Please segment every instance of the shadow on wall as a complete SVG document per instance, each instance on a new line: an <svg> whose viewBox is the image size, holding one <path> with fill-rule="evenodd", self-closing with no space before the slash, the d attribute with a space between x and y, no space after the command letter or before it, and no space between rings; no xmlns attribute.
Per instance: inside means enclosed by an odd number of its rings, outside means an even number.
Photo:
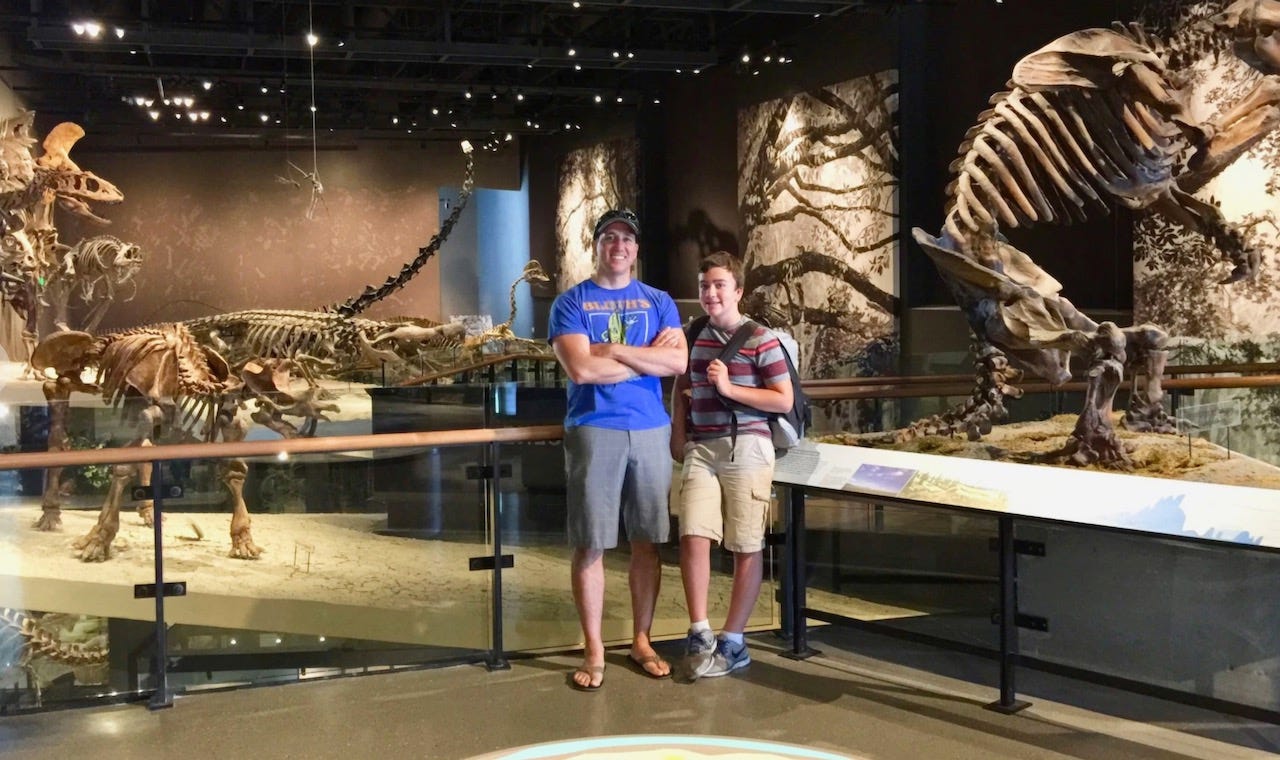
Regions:
<svg viewBox="0 0 1280 760"><path fill-rule="evenodd" d="M685 223L674 227L671 232L671 240L673 251L670 279L670 292L674 298L698 298L697 280L699 264L703 258L711 253L722 250L741 257L740 243L735 232L717 226L706 211L698 209L690 212Z"/></svg>

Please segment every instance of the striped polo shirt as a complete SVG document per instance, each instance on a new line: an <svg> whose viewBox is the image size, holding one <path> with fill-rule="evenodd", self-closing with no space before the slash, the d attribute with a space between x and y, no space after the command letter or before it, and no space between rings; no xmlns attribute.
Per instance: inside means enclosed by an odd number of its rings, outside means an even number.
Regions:
<svg viewBox="0 0 1280 760"><path fill-rule="evenodd" d="M692 391L690 410L692 440L702 440L729 436L732 431L733 412L723 403L719 394L707 378L707 366L718 357L735 331L724 331L708 323L695 338L691 349L689 371ZM790 379L783 349L777 337L766 328L756 325L754 334L747 340L741 349L727 364L731 383L751 387L765 387ZM771 437L766 413L755 414L740 409L737 413L737 433Z"/></svg>

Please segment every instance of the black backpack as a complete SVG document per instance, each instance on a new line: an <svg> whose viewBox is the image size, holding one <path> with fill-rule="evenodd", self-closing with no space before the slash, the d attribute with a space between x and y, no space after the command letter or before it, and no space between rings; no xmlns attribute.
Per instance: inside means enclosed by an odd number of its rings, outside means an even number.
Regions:
<svg viewBox="0 0 1280 760"><path fill-rule="evenodd" d="M803 439L812 419L812 412L809 400L802 390L799 374L785 341L780 341L793 389L793 405L786 413L763 413L768 417L775 451L783 452L795 446ZM727 364L741 349L753 333L757 324L748 318L735 332L718 356L721 361ZM686 340L691 356L695 340L709 321L709 317L704 315L693 320L686 330ZM740 410L761 414L759 410L722 398L722 403L735 412ZM731 437L736 441L737 419L736 412L733 417Z"/></svg>

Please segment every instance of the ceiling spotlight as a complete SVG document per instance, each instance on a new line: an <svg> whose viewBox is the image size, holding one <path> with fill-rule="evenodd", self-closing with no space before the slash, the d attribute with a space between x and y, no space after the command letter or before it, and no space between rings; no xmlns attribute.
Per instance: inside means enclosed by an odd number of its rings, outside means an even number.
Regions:
<svg viewBox="0 0 1280 760"><path fill-rule="evenodd" d="M85 24L82 22L74 22L70 25L74 33L78 36L83 36L85 32Z"/></svg>
<svg viewBox="0 0 1280 760"><path fill-rule="evenodd" d="M148 98L144 101L143 105L148 108L149 108L153 105L154 101L153 99Z"/></svg>
<svg viewBox="0 0 1280 760"><path fill-rule="evenodd" d="M269 119L269 115L265 113L261 113L260 115L260 119L262 123L266 123Z"/></svg>
<svg viewBox="0 0 1280 760"><path fill-rule="evenodd" d="M306 40L309 46L313 47L318 44L319 38L312 32L308 32L306 36Z"/></svg>
<svg viewBox="0 0 1280 760"><path fill-rule="evenodd" d="M675 68L675 73L680 74L682 73L682 69L681 68L677 68L676 70Z"/></svg>
<svg viewBox="0 0 1280 760"><path fill-rule="evenodd" d="M129 51L130 55L135 55L137 54L137 50L135 49L130 49Z"/></svg>
<svg viewBox="0 0 1280 760"><path fill-rule="evenodd" d="M741 57L741 63L749 63L751 59L750 54L744 52Z"/></svg>
<svg viewBox="0 0 1280 760"><path fill-rule="evenodd" d="M135 96L133 101L137 106L141 107L145 105L146 101L145 97L141 96Z"/></svg>
<svg viewBox="0 0 1280 760"><path fill-rule="evenodd" d="M594 102L597 103L601 103L602 101L602 96L598 94L597 93L594 97Z"/></svg>
<svg viewBox="0 0 1280 760"><path fill-rule="evenodd" d="M198 120L199 116L200 115L193 111L189 111L187 114L188 118L193 122Z"/></svg>
<svg viewBox="0 0 1280 760"><path fill-rule="evenodd" d="M153 110L148 111L148 114L153 121L159 120L160 112L157 110Z"/></svg>
<svg viewBox="0 0 1280 760"><path fill-rule="evenodd" d="M770 63L772 60L772 56L769 54L765 54L762 59L764 63Z"/></svg>
<svg viewBox="0 0 1280 760"><path fill-rule="evenodd" d="M171 104L171 100L168 98L164 98L162 102L166 106L172 105Z"/></svg>
<svg viewBox="0 0 1280 760"><path fill-rule="evenodd" d="M526 126L528 127L532 127L532 120L526 120Z"/></svg>
<svg viewBox="0 0 1280 760"><path fill-rule="evenodd" d="M535 130L540 129L540 124L535 122L533 125L533 127Z"/></svg>
<svg viewBox="0 0 1280 760"><path fill-rule="evenodd" d="M469 100L473 98L473 91L468 87L464 93L464 97Z"/></svg>
<svg viewBox="0 0 1280 760"><path fill-rule="evenodd" d="M579 64L575 64L574 66L574 70L577 71L581 71L583 67Z"/></svg>
<svg viewBox="0 0 1280 760"><path fill-rule="evenodd" d="M399 120L398 116L394 116L390 119L393 125L398 125L399 121Z"/></svg>
<svg viewBox="0 0 1280 760"><path fill-rule="evenodd" d="M274 121L275 124L279 124L281 123L281 119L277 118Z"/></svg>
<svg viewBox="0 0 1280 760"><path fill-rule="evenodd" d="M513 135L509 132L505 134L504 140L506 141L510 141L513 139Z"/></svg>
<svg viewBox="0 0 1280 760"><path fill-rule="evenodd" d="M115 27L114 32L117 39L122 39L125 34L125 30L120 27Z"/></svg>
<svg viewBox="0 0 1280 760"><path fill-rule="evenodd" d="M617 103L622 103L623 101L623 97L619 94L618 96L617 94L616 99L615 99Z"/></svg>
<svg viewBox="0 0 1280 760"><path fill-rule="evenodd" d="M570 46L567 50L567 55L571 57L576 56L576 49Z"/></svg>
<svg viewBox="0 0 1280 760"><path fill-rule="evenodd" d="M86 35L93 39L97 39L100 35L102 30L101 24L93 21L83 23Z"/></svg>
<svg viewBox="0 0 1280 760"><path fill-rule="evenodd" d="M434 116L439 115L439 110L437 107L433 107L431 110L432 115Z"/></svg>
<svg viewBox="0 0 1280 760"><path fill-rule="evenodd" d="M521 91L517 91L515 95L515 99L518 101L523 101L525 97L523 93Z"/></svg>
<svg viewBox="0 0 1280 760"><path fill-rule="evenodd" d="M696 68L693 70L693 74L697 75L701 73L701 68Z"/></svg>
<svg viewBox="0 0 1280 760"><path fill-rule="evenodd" d="M236 106L237 110L242 111L245 109L244 103L242 102L238 102Z"/></svg>
<svg viewBox="0 0 1280 760"><path fill-rule="evenodd" d="M578 0L574 0L573 4L572 2L572 7L576 9L580 8L581 4Z"/></svg>
<svg viewBox="0 0 1280 760"><path fill-rule="evenodd" d="M313 103L310 107L311 114L312 113L316 113L317 109L317 108Z"/></svg>
<svg viewBox="0 0 1280 760"><path fill-rule="evenodd" d="M615 49L612 53L612 57L616 59L620 58L621 56L620 52L616 50Z"/></svg>
<svg viewBox="0 0 1280 760"><path fill-rule="evenodd" d="M203 89L206 91L209 91L213 85L212 81L208 80L203 80L201 84Z"/></svg>
<svg viewBox="0 0 1280 760"><path fill-rule="evenodd" d="M206 111L201 111L199 114L200 120L204 121L208 120L210 116L210 112Z"/></svg>
<svg viewBox="0 0 1280 760"><path fill-rule="evenodd" d="M652 102L656 105L661 103L661 99L656 97L655 97Z"/></svg>
<svg viewBox="0 0 1280 760"><path fill-rule="evenodd" d="M260 90L262 94L266 94L268 91L268 87L265 85L260 86Z"/></svg>
<svg viewBox="0 0 1280 760"><path fill-rule="evenodd" d="M566 130L570 130L571 128L571 124L566 122L564 125L564 129Z"/></svg>
<svg viewBox="0 0 1280 760"><path fill-rule="evenodd" d="M344 47L345 45L345 41L340 39L337 43L337 47Z"/></svg>
<svg viewBox="0 0 1280 760"><path fill-rule="evenodd" d="M220 122L224 124L227 123L227 118L224 116L220 116Z"/></svg>
<svg viewBox="0 0 1280 760"><path fill-rule="evenodd" d="M457 127L457 123L455 122L451 122L450 125L451 127L456 129Z"/></svg>
<svg viewBox="0 0 1280 760"><path fill-rule="evenodd" d="M178 112L174 112L174 117L178 119L181 119L182 114Z"/></svg>
<svg viewBox="0 0 1280 760"><path fill-rule="evenodd" d="M498 94L496 90L496 88L491 88L491 100L495 100L498 98Z"/></svg>
<svg viewBox="0 0 1280 760"><path fill-rule="evenodd" d="M635 56L633 52L628 52L625 56L629 59L634 59Z"/></svg>

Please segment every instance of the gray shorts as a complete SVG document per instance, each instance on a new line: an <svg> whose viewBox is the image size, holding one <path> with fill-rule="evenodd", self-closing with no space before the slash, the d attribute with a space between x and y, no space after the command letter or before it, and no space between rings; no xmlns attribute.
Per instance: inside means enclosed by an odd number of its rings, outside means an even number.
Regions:
<svg viewBox="0 0 1280 760"><path fill-rule="evenodd" d="M580 548L609 549L617 546L620 515L629 540L665 543L669 537L668 497L672 473L672 462L669 449L670 425L660 427L638 431L617 430L587 426L577 426L566 430L564 440L567 489L567 524L569 545Z"/></svg>

